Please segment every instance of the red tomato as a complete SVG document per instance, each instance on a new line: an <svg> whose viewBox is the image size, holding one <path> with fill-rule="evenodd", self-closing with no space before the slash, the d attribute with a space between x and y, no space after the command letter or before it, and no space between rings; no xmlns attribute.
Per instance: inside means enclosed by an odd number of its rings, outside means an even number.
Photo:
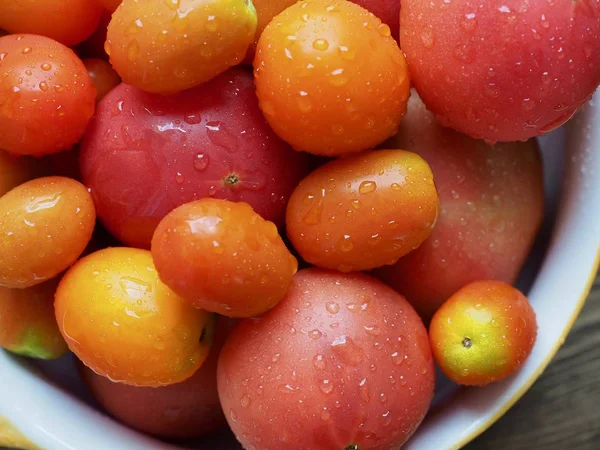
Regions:
<svg viewBox="0 0 600 450"><path fill-rule="evenodd" d="M95 97L95 89L84 65L71 50L61 44L46 37L30 35L8 35L0 38L0 64L3 74L0 78L0 147L12 153L38 156L69 149L80 139L94 111Z"/></svg>
<svg viewBox="0 0 600 450"><path fill-rule="evenodd" d="M81 146L81 163L83 178L92 191L99 216L110 231L128 245L149 248L152 235L160 220L169 212L178 206L201 198L210 197L247 202L260 215L280 226L284 223L285 207L290 194L307 170L307 157L296 152L276 137L263 118L258 107L251 74L241 69L233 69L202 86L171 97L153 95L123 84L112 90L98 105L98 110Z"/></svg>
<svg viewBox="0 0 600 450"><path fill-rule="evenodd" d="M219 395L228 423L244 448L258 448L265 450L397 449L411 436L424 417L433 395L434 383L434 366L426 330L418 316L402 296L375 279L363 274L342 274L338 272L309 269L297 273L285 298L274 308L259 318L242 320L229 337L221 353L217 374Z"/></svg>
<svg viewBox="0 0 600 450"><path fill-rule="evenodd" d="M436 361L447 376L458 384L482 386L508 377L521 367L531 352L537 337L537 324L535 312L524 295L512 286L498 281L478 281L465 286L447 300L435 314L430 324L430 337L432 348Z"/></svg>
<svg viewBox="0 0 600 450"><path fill-rule="evenodd" d="M95 0L18 0L14 1L0 1L0 27L12 33L27 33L46 36L69 46L75 45L89 37L95 29L102 13L102 9Z"/></svg>
<svg viewBox="0 0 600 450"><path fill-rule="evenodd" d="M120 4L121 4L122 0L99 0L99 2L107 11L111 12L111 13L115 11Z"/></svg>
<svg viewBox="0 0 600 450"><path fill-rule="evenodd" d="M443 1L402 0L401 17L401 43L409 64L413 83L424 102L442 124L477 138L484 138L492 142L523 140L549 132L566 122L592 94L600 82L600 1L596 0L461 0Z"/></svg>
<svg viewBox="0 0 600 450"><path fill-rule="evenodd" d="M95 58L90 58L88 59L84 59L83 62L94 85L97 93L96 100L99 101L111 90L121 82L120 78L109 63L101 59Z"/></svg>
<svg viewBox="0 0 600 450"><path fill-rule="evenodd" d="M275 132L296 149L320 155L334 156L371 148L394 134L406 109L410 84L406 62L388 27L366 10L350 2L339 0L307 0L295 4L276 17L263 32L259 40L254 64L257 93L263 113Z"/></svg>
<svg viewBox="0 0 600 450"><path fill-rule="evenodd" d="M285 294L297 269L297 262L283 243L274 224L263 219L246 204L213 199L204 199L180 206L166 216L157 227L152 242L152 254L161 280L196 307L232 317L248 317L260 315L275 305Z"/></svg>
<svg viewBox="0 0 600 450"><path fill-rule="evenodd" d="M437 220L439 203L432 172L427 163L419 155L401 150L378 150L350 156L330 162L320 167L301 181L290 198L286 216L287 233L294 246L305 260L319 267L335 269L345 272L357 270L368 270L388 264L393 264L400 258L416 248L430 235Z"/></svg>
<svg viewBox="0 0 600 450"><path fill-rule="evenodd" d="M249 0L220 0L198 1L162 0L124 0L112 16L108 29L106 48L113 66L125 82L149 92L168 94L182 91L200 85L241 62L254 38L257 22L256 11Z"/></svg>

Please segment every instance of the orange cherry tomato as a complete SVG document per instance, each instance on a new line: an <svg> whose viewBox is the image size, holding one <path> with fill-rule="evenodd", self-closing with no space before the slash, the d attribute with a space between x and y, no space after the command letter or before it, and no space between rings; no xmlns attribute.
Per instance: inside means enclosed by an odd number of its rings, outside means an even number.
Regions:
<svg viewBox="0 0 600 450"><path fill-rule="evenodd" d="M431 321L429 335L434 356L440 367L448 377L459 384L482 386L506 378L520 368L531 352L537 337L537 323L535 313L525 296L515 288L506 283L498 281L477 281L469 284L461 289L446 301L436 313Z"/></svg>
<svg viewBox="0 0 600 450"><path fill-rule="evenodd" d="M0 198L0 278L0 286L12 288L24 288L39 284L58 275L74 263L84 250L90 240L94 228L96 215L91 196L83 184L71 179L60 177L46 177L32 180L17 187Z"/></svg>
<svg viewBox="0 0 600 450"><path fill-rule="evenodd" d="M35 165L35 161L33 158L25 157L17 157L0 150L0 197L15 187L35 177L38 172Z"/></svg>
<svg viewBox="0 0 600 450"><path fill-rule="evenodd" d="M255 42L249 49L246 62L251 63L255 53L257 41L266 27L270 23L273 18L298 1L299 0L253 0L253 4L256 10L258 21L255 36Z"/></svg>
<svg viewBox="0 0 600 450"><path fill-rule="evenodd" d="M41 155L53 153L71 148L82 136L88 123L94 112L96 91L85 67L72 50L53 40L45 37L32 35L8 35L0 38L0 63L2 76L0 76L0 148L16 154Z"/></svg>
<svg viewBox="0 0 600 450"><path fill-rule="evenodd" d="M96 88L97 95L95 100L99 101L111 90L121 82L120 78L109 63L101 59L95 58L90 58L88 59L84 59L83 62L93 83Z"/></svg>
<svg viewBox="0 0 600 450"><path fill-rule="evenodd" d="M351 156L333 161L320 167L303 180L293 192L287 207L286 220L288 236L304 260L319 267L335 269L345 272L371 269L396 262L399 258L416 248L431 234L438 216L439 202L431 171L427 163L419 155L401 150L379 150Z"/></svg>
<svg viewBox="0 0 600 450"><path fill-rule="evenodd" d="M276 133L298 150L330 156L371 148L396 133L400 119L406 110L410 84L407 66L398 45L390 35L390 29L371 13L356 4L341 0L309 0L296 3L277 16L266 28L259 39L254 63L257 92L263 114Z"/></svg>
<svg viewBox="0 0 600 450"><path fill-rule="evenodd" d="M182 91L199 85L241 62L254 38L257 20L256 12L251 2L244 0L216 0L209 2L198 2L187 0L124 0L112 17L108 29L106 48L113 66L125 83L133 85L145 91L164 94Z"/></svg>
<svg viewBox="0 0 600 450"><path fill-rule="evenodd" d="M285 294L297 269L297 262L283 242L274 223L265 220L247 204L209 198L182 205L166 216L157 227L152 242L152 252L156 266L162 280L174 290L197 307L232 317L249 317L261 314L275 305Z"/></svg>
<svg viewBox="0 0 600 450"><path fill-rule="evenodd" d="M184 381L195 373L207 357L212 339L214 315L203 310L195 309L169 289L158 277L149 251L129 248L109 248L94 253L80 260L66 273L59 285L55 299L55 312L59 327L69 347L85 365L100 375L108 377L114 381L139 386L157 387Z"/></svg>
<svg viewBox="0 0 600 450"><path fill-rule="evenodd" d="M67 346L59 331L54 314L53 301L59 278L55 278L44 283L25 289L11 289L0 286L0 346L14 353L30 357L44 359L55 359L67 352Z"/></svg>
<svg viewBox="0 0 600 450"><path fill-rule="evenodd" d="M14 1L0 1L0 27L12 33L27 33L46 36L60 42L65 45L72 46L81 42L91 35L98 23L103 10L96 0L18 0Z"/></svg>

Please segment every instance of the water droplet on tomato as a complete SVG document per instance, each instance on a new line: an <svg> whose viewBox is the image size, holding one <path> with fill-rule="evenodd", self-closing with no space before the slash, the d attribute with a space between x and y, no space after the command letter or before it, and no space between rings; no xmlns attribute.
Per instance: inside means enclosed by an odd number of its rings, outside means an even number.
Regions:
<svg viewBox="0 0 600 450"><path fill-rule="evenodd" d="M317 340L322 337L322 333L318 330L317 329L313 329L308 333L309 337L313 340Z"/></svg>
<svg viewBox="0 0 600 450"><path fill-rule="evenodd" d="M368 194L373 192L377 189L377 185L375 181L364 181L360 183L359 188L358 190L360 194Z"/></svg>
<svg viewBox="0 0 600 450"><path fill-rule="evenodd" d="M340 308L339 303L335 302L331 301L333 302L328 302L326 305L326 309L329 313L333 314L337 314L338 313Z"/></svg>
<svg viewBox="0 0 600 450"><path fill-rule="evenodd" d="M128 59L130 62L134 62L137 58L139 54L140 50L140 46L137 40L133 39L134 40L131 40L127 46L127 55Z"/></svg>
<svg viewBox="0 0 600 450"><path fill-rule="evenodd" d="M361 363L364 359L365 353L363 349L356 344L354 342L350 337L344 335L337 338L332 342L331 347L332 351L342 363L352 366L355 366Z"/></svg>
<svg viewBox="0 0 600 450"><path fill-rule="evenodd" d="M313 358L313 365L316 369L320 370L324 370L326 367L326 363L325 358L323 355L319 354Z"/></svg>
<svg viewBox="0 0 600 450"><path fill-rule="evenodd" d="M330 381L332 380L324 379L320 381L319 386L321 391L326 394L330 394L333 390L334 387L332 382Z"/></svg>
<svg viewBox="0 0 600 450"><path fill-rule="evenodd" d="M344 235L339 241L337 245L338 249L343 252L348 252L355 248L350 235Z"/></svg>
<svg viewBox="0 0 600 450"><path fill-rule="evenodd" d="M430 28L426 27L427 28L422 29L420 35L421 40L425 48L431 49L434 45L436 40L434 31Z"/></svg>

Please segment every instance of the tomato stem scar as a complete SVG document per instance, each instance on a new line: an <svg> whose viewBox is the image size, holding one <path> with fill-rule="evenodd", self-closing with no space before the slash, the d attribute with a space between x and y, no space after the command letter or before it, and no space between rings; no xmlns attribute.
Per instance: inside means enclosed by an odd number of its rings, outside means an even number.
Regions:
<svg viewBox="0 0 600 450"><path fill-rule="evenodd" d="M466 337L465 337L462 342L462 345L466 348L470 348L472 346L472 342L470 338Z"/></svg>
<svg viewBox="0 0 600 450"><path fill-rule="evenodd" d="M360 446L357 444L350 444L343 449L346 450L360 450Z"/></svg>
<svg viewBox="0 0 600 450"><path fill-rule="evenodd" d="M239 182L239 178L237 174L233 173L232 173L228 175L227 175L224 180L224 184L228 186L232 186L238 183Z"/></svg>

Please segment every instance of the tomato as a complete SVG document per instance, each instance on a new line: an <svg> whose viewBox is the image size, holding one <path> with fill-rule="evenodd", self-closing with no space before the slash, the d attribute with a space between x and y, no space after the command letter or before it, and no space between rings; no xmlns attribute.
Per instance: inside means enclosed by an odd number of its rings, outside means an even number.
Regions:
<svg viewBox="0 0 600 450"><path fill-rule="evenodd" d="M428 237L436 223L438 212L438 198L431 171L426 162L418 155L400 150L379 150L351 156L325 164L306 177L293 192L287 208L287 234L303 259L319 267L335 269L345 272L372 269L383 265L395 263L400 257L415 249Z"/></svg>
<svg viewBox="0 0 600 450"><path fill-rule="evenodd" d="M0 1L0 27L12 33L27 33L46 36L60 42L65 45L72 46L86 39L95 29L102 13L102 9L95 0L20 0L16 1Z"/></svg>
<svg viewBox="0 0 600 450"><path fill-rule="evenodd" d="M264 31L259 40L254 64L257 93L262 111L274 131L296 149L316 154L332 156L371 148L394 134L405 111L409 93L409 76L402 52L390 34L389 27L364 9L350 2L338 0L307 0L295 4L276 17Z"/></svg>
<svg viewBox="0 0 600 450"><path fill-rule="evenodd" d="M440 305L465 284L482 279L495 279L511 283L515 281L529 253L543 219L544 207L543 175L541 160L535 140L524 143L504 143L490 146L437 124L432 113L428 111L418 97L413 94L409 102L408 111L401 124L399 134L384 144L387 148L399 148L420 154L431 166L440 200L440 215L432 234L419 248L402 258L394 265L378 269L376 275L407 298L427 322Z"/></svg>
<svg viewBox="0 0 600 450"><path fill-rule="evenodd" d="M149 94L123 84L111 91L98 105L98 111L81 145L81 163L83 178L92 191L98 214L111 233L128 245L149 248L153 232L162 218L177 206L206 197L212 197L248 203L263 217L279 226L283 225L287 201L295 186L308 170L307 156L296 152L278 138L267 125L258 107L251 74L241 69L232 69L204 85L178 95L164 96Z"/></svg>
<svg viewBox="0 0 600 450"><path fill-rule="evenodd" d="M411 435L423 419L433 396L434 382L434 366L426 330L418 316L403 297L375 279L363 274L343 274L338 272L309 269L298 272L285 298L274 308L258 319L244 319L234 330L227 340L220 357L217 375L219 395L228 423L244 448L258 448L265 450L391 449L400 447Z"/></svg>
<svg viewBox="0 0 600 450"><path fill-rule="evenodd" d="M95 89L84 65L71 50L55 41L41 36L27 35L11 35L0 38L0 66L3 74L0 78L0 148L16 154L41 155L68 149L80 139L94 111Z"/></svg>
<svg viewBox="0 0 600 450"><path fill-rule="evenodd" d="M161 280L196 307L233 317L247 317L259 315L274 306L284 295L297 269L297 262L283 243L274 224L263 219L247 204L214 199L203 199L179 207L167 215L157 227L152 242L152 254Z"/></svg>
<svg viewBox="0 0 600 450"><path fill-rule="evenodd" d="M230 331L232 321L223 318L218 321L215 332L215 341L211 348L207 359L194 375L182 383L156 388L131 386L120 383L115 383L104 377L98 375L84 366L80 365L80 374L97 402L113 416L125 424L140 431L162 438L171 439L187 439L196 438L218 429L226 423L217 393L216 371L218 358L224 339Z"/></svg>
<svg viewBox="0 0 600 450"><path fill-rule="evenodd" d="M430 324L430 337L432 349L437 363L448 377L459 384L482 386L506 378L520 368L531 352L537 337L537 325L535 313L525 296L511 285L497 281L478 281L465 286L447 300L435 314Z"/></svg>
<svg viewBox="0 0 600 450"><path fill-rule="evenodd" d="M352 0L352 2L357 4L370 11L384 23L388 25L390 29L391 35L397 42L399 38L399 17L401 0Z"/></svg>
<svg viewBox="0 0 600 450"><path fill-rule="evenodd" d="M95 58L91 58L87 59L84 59L83 62L96 89L97 94L96 99L98 101L102 99L107 93L121 82L120 78L109 63L101 59Z"/></svg>
<svg viewBox="0 0 600 450"><path fill-rule="evenodd" d="M0 197L15 187L33 178L37 175L38 171L36 167L34 159L26 157L15 157L1 150L0 151Z"/></svg>
<svg viewBox="0 0 600 450"><path fill-rule="evenodd" d="M108 30L106 49L112 64L124 82L149 92L166 94L179 92L199 85L241 62L254 38L257 21L256 12L251 2L244 0L215 0L208 2L198 2L187 0L146 0L142 2L135 0L124 0L113 15Z"/></svg>
<svg viewBox="0 0 600 450"><path fill-rule="evenodd" d="M59 279L57 278L35 286L24 289L11 289L0 286L0 346L14 353L25 356L43 359L53 359L62 356L67 350L67 346L60 333L54 316L53 299Z"/></svg>
<svg viewBox="0 0 600 450"><path fill-rule="evenodd" d="M61 177L46 177L29 181L17 187L0 198L0 278L0 286L11 288L24 288L39 284L58 275L75 262L90 240L95 225L95 213L92 199L86 188L77 181Z"/></svg>
<svg viewBox="0 0 600 450"><path fill-rule="evenodd" d="M596 0L559 1L553 0L459 0L439 2L426 2L419 0L402 0L401 19L401 43L409 64L414 85L425 103L442 124L477 138L484 138L491 142L523 140L549 132L566 122L592 94L600 82L600 2Z"/></svg>
<svg viewBox="0 0 600 450"><path fill-rule="evenodd" d="M98 0L102 7L103 7L108 11L112 13L113 12L117 9L117 7L121 4L122 0Z"/></svg>
<svg viewBox="0 0 600 450"><path fill-rule="evenodd" d="M100 375L108 377L114 381L139 386L157 387L181 382L191 377L205 361L210 348L214 318L213 314L194 308L180 298L159 280L149 251L129 248L109 248L94 253L78 261L65 275L59 285L55 299L56 318L61 332L69 347L84 364Z"/></svg>

